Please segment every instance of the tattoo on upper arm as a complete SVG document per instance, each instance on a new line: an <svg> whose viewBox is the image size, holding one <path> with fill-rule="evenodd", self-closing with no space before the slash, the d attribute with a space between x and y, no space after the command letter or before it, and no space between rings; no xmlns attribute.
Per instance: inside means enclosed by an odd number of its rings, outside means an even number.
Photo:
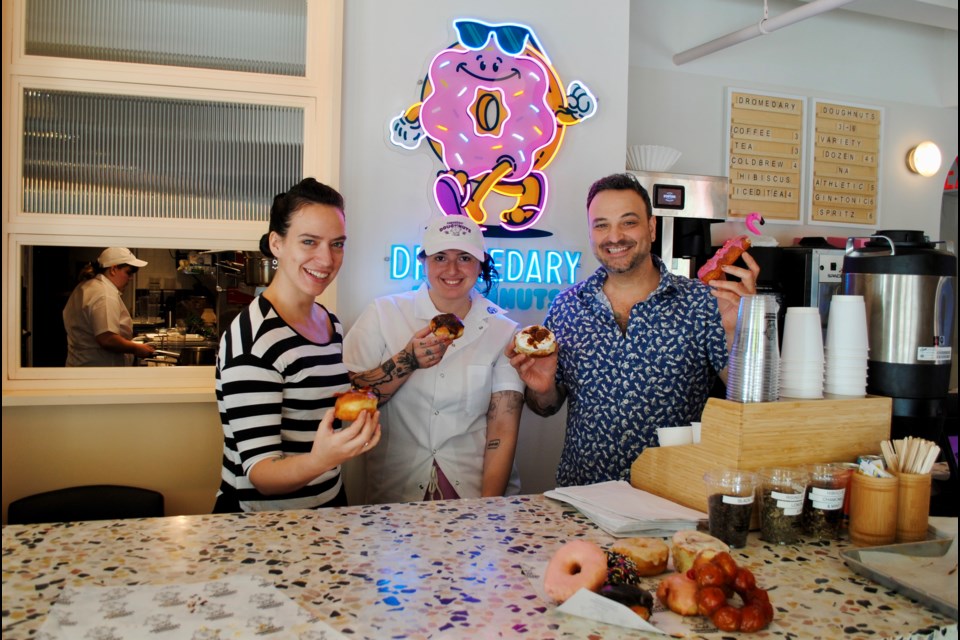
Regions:
<svg viewBox="0 0 960 640"><path fill-rule="evenodd" d="M488 440L487 447L486 445L487 450L494 450L499 448L500 444L500 439L494 439L489 441Z"/></svg>
<svg viewBox="0 0 960 640"><path fill-rule="evenodd" d="M524 403L522 394L515 391L502 391L492 393L487 413L487 420L492 421L505 415L514 414L520 414Z"/></svg>

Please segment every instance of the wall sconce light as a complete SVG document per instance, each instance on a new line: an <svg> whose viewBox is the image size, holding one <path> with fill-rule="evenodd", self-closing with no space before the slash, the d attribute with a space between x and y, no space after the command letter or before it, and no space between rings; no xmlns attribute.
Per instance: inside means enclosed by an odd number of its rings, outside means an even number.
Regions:
<svg viewBox="0 0 960 640"><path fill-rule="evenodd" d="M925 177L929 177L934 175L939 171L941 164L941 153L936 144L930 141L924 141L909 151L907 158L907 163L910 170Z"/></svg>

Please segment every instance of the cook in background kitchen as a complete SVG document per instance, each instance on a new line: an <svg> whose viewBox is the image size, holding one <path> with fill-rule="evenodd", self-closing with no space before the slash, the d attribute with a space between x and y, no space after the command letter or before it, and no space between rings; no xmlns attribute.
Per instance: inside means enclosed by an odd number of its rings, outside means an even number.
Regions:
<svg viewBox="0 0 960 640"><path fill-rule="evenodd" d="M349 389L349 377L343 362L343 328L338 318L315 300L336 277L342 263L346 236L343 198L336 190L309 177L275 197L271 208L269 231L260 241L261 252L279 262L270 285L236 316L221 339L216 370L216 390L224 437L222 479L214 509L216 513L343 506L347 505L340 464L375 447L380 438L379 413L362 412L358 419L342 429L334 417L335 394Z"/></svg>
<svg viewBox="0 0 960 640"><path fill-rule="evenodd" d="M121 297L122 292L139 268L148 265L146 261L137 259L128 248L111 247L103 250L96 263L88 265L80 274L81 281L72 292L62 313L64 325L67 335L67 352L66 366L124 366L130 363L127 354L143 358L153 354L154 346L133 342L133 326L132 319Z"/></svg>
<svg viewBox="0 0 960 640"><path fill-rule="evenodd" d="M512 341L517 325L476 289L480 279L487 294L497 275L479 227L465 215L438 216L425 225L419 258L423 263L427 282L414 291L378 298L361 315L348 333L344 346L344 358L355 385L372 387L380 394L383 405L384 433L382 446L366 456L367 481L366 502L377 503L510 495L520 492L514 457L523 402L523 384L503 353L505 344ZM464 335L452 341L435 337L428 328L433 316L450 312L463 320Z"/></svg>
<svg viewBox="0 0 960 640"><path fill-rule="evenodd" d="M717 374L724 379L729 347L733 337L740 296L755 293L759 266L746 252L742 257L748 268L724 267L724 272L740 281L714 280L710 285L672 274L650 249L657 230L648 192L629 174L615 174L598 180L590 188L586 202L591 248L601 266L594 274L555 297L544 324L555 333L559 350L548 357L532 358L516 352L510 344L506 352L527 386L525 397L529 407L544 417L556 413L569 395L566 435L557 472L558 486L582 485L611 480L629 480L630 466L643 449L657 444L656 429L698 421Z"/></svg>

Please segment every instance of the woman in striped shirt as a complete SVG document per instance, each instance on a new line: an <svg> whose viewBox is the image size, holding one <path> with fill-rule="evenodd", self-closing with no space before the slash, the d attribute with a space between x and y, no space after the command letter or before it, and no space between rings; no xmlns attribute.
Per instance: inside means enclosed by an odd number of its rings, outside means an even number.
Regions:
<svg viewBox="0 0 960 640"><path fill-rule="evenodd" d="M342 195L309 177L273 199L269 231L260 242L262 253L277 260L277 270L268 288L234 319L220 343L216 374L216 390L224 437L222 479L214 512L249 511L344 506L347 502L339 465L373 448L380 439L379 412L365 412L346 428L333 418L334 394L349 389L348 374L342 360L343 330L338 318L315 300L335 278L341 265L346 237Z"/></svg>

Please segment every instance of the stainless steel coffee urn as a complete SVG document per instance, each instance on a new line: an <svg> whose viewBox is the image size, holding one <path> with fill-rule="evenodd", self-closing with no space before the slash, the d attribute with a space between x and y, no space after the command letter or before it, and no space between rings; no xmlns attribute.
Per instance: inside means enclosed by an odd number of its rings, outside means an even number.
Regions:
<svg viewBox="0 0 960 640"><path fill-rule="evenodd" d="M843 293L864 296L869 336L867 392L894 398L892 436L896 438L912 435L939 441L950 377L957 263L956 255L937 247L921 231L891 230L877 232L861 249L853 249L853 238L849 239L843 265Z"/></svg>

